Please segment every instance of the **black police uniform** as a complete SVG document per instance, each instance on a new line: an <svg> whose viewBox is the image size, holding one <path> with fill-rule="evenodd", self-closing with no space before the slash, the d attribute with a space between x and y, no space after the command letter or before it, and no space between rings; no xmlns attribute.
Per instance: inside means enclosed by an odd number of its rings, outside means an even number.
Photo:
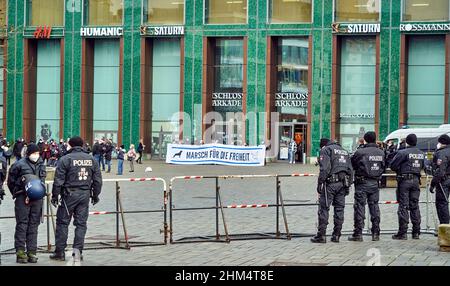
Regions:
<svg viewBox="0 0 450 286"><path fill-rule="evenodd" d="M6 179L7 171L7 163L6 158L2 155L0 154L0 193L0 205L1 203L1 202L4 198L5 193L3 188L3 184Z"/></svg>
<svg viewBox="0 0 450 286"><path fill-rule="evenodd" d="M89 201L91 196L96 200L101 192L102 182L102 177L98 164L91 155L87 154L81 147L74 147L64 156L59 161L56 170L52 193L52 201L61 195L61 203L57 210L55 253L59 254L63 254L67 245L68 229L72 216L74 217L75 234L73 248L82 251L84 246L84 241L87 228L87 222L89 214Z"/></svg>
<svg viewBox="0 0 450 286"><path fill-rule="evenodd" d="M449 208L449 204L448 199L449 199L450 179L450 146L446 146L438 150L434 153L432 165L433 173L433 179L431 185L431 189L436 188L436 207L439 220L441 224L450 224Z"/></svg>
<svg viewBox="0 0 450 286"><path fill-rule="evenodd" d="M345 196L348 195L352 172L352 168L348 152L335 142L330 142L320 150L320 159L319 157L320 171L318 181L319 203L318 218L319 222L317 238L324 238L326 234L326 230L328 223L330 205L333 205L334 209L334 227L332 240L336 239L338 240L341 234L342 227L344 220Z"/></svg>
<svg viewBox="0 0 450 286"><path fill-rule="evenodd" d="M398 235L402 236L406 235L409 221L409 216L411 216L411 221L413 225L413 235L417 235L420 234L420 228L421 218L419 206L420 188L420 182L421 170L424 169L425 154L416 147L408 147L398 151L391 163L391 169L397 173L397 178L398 186L396 191L397 199L399 205L398 210L399 230Z"/></svg>
<svg viewBox="0 0 450 286"><path fill-rule="evenodd" d="M355 172L354 223L354 232L353 236L361 236L364 225L365 215L365 206L367 201L369 208L372 225L372 235L379 235L380 229L380 212L378 204L379 198L379 191L378 182L385 169L385 157L384 151L380 150L375 143L367 143L364 147L357 150L351 158L352 166Z"/></svg>
<svg viewBox="0 0 450 286"><path fill-rule="evenodd" d="M46 171L44 163L40 157L36 163L29 160L27 156L14 163L10 168L7 183L9 189L15 201L15 215L16 219L15 240L15 247L16 251L22 250L35 253L37 250L37 244L38 228L41 220L42 212L43 199L34 201L28 201L27 198L22 180L22 176L27 175L37 175L45 185Z"/></svg>

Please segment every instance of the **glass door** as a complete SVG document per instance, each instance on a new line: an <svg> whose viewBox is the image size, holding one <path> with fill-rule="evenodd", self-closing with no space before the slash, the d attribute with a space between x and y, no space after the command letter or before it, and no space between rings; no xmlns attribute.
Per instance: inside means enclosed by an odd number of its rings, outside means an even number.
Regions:
<svg viewBox="0 0 450 286"><path fill-rule="evenodd" d="M291 124L286 124L281 126L280 127L279 144L279 148L278 159L281 160L285 160L287 161L289 157L289 144L293 139L293 125Z"/></svg>

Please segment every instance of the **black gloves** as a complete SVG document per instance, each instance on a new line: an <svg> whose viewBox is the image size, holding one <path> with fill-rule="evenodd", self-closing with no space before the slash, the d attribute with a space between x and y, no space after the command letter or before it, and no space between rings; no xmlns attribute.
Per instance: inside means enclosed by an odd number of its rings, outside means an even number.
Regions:
<svg viewBox="0 0 450 286"><path fill-rule="evenodd" d="M4 198L5 194L5 192L1 187L0 192L0 204L1 202Z"/></svg>
<svg viewBox="0 0 450 286"><path fill-rule="evenodd" d="M58 206L58 196L53 195L51 199L51 203L56 209Z"/></svg>
<svg viewBox="0 0 450 286"><path fill-rule="evenodd" d="M431 193L434 193L434 190L440 182L439 181L437 177L434 177L431 181L430 187L429 190Z"/></svg>
<svg viewBox="0 0 450 286"><path fill-rule="evenodd" d="M100 201L98 196L93 196L91 200L91 202L94 206L95 205Z"/></svg>
<svg viewBox="0 0 450 286"><path fill-rule="evenodd" d="M350 189L349 188L345 188L345 196L348 196L350 192Z"/></svg>

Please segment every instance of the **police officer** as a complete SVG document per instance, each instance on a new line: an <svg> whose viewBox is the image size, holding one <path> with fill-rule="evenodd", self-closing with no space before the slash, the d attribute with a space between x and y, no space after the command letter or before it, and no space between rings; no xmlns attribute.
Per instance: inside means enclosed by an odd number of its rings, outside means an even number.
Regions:
<svg viewBox="0 0 450 286"><path fill-rule="evenodd" d="M380 212L378 204L379 198L379 191L378 182L385 169L385 164L384 151L378 148L376 144L376 133L371 131L365 134L364 137L365 144L355 152L351 159L352 165L355 172L354 221L354 230L353 235L348 238L349 241L363 241L362 232L364 226L365 214L365 208L366 202L368 203L372 225L372 241L379 241L380 227Z"/></svg>
<svg viewBox="0 0 450 286"><path fill-rule="evenodd" d="M73 246L73 255L78 252L81 254L84 246L84 241L87 228L87 221L89 214L89 201L91 197L93 206L98 203L102 185L102 176L98 164L93 157L85 152L83 148L83 140L79 137L74 137L69 140L68 153L59 160L56 170L52 193L52 203L55 207L58 205L59 197L61 197L60 205L57 210L57 217L55 239L56 246L55 251L50 257L51 259L65 261L65 249L67 245L68 229L72 216L74 217L75 234Z"/></svg>
<svg viewBox="0 0 450 286"><path fill-rule="evenodd" d="M352 168L349 153L338 144L323 137L320 142L321 151L319 160L320 170L318 181L319 204L318 217L319 223L317 235L310 240L314 243L326 243L326 230L328 223L330 205L334 206L334 228L331 240L333 242L339 242L344 218L345 197L349 192L349 188L351 184Z"/></svg>
<svg viewBox="0 0 450 286"><path fill-rule="evenodd" d="M391 163L391 169L397 173L397 178L398 186L396 191L397 199L399 204L398 208L399 232L391 237L396 240L406 240L409 220L410 215L413 226L412 237L414 239L419 239L421 218L419 206L421 169L424 169L425 158L425 154L416 147L417 142L417 138L415 134L409 134L406 138L405 148L397 152Z"/></svg>
<svg viewBox="0 0 450 286"><path fill-rule="evenodd" d="M430 188L430 192L434 193L434 189L436 189L436 200L435 198L437 212L440 224L450 224L449 209L449 199L450 177L450 137L445 134L439 137L436 152L434 153L432 165L433 177Z"/></svg>
<svg viewBox="0 0 450 286"><path fill-rule="evenodd" d="M3 152L0 152L0 205L5 196L5 192L3 188L3 184L6 179L7 171L7 163L6 159L3 155Z"/></svg>
<svg viewBox="0 0 450 286"><path fill-rule="evenodd" d="M40 157L38 145L34 144L29 144L25 155L27 156L15 162L10 168L7 183L9 189L15 201L15 215L16 219L15 238L16 259L17 263L36 263L38 259L36 255L37 247L38 228L41 220L43 200L41 199L32 201L27 197L23 180L24 175L34 175L38 177L44 185L46 174L45 165Z"/></svg>

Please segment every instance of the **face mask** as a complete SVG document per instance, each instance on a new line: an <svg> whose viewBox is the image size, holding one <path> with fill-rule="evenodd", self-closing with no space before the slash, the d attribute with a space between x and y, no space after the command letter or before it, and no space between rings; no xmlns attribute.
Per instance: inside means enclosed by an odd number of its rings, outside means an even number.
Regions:
<svg viewBox="0 0 450 286"><path fill-rule="evenodd" d="M440 149L444 146L440 143L437 144L437 149Z"/></svg>
<svg viewBox="0 0 450 286"><path fill-rule="evenodd" d="M40 157L38 153L34 153L30 155L29 158L33 163L34 161L34 163L38 161L39 157Z"/></svg>

